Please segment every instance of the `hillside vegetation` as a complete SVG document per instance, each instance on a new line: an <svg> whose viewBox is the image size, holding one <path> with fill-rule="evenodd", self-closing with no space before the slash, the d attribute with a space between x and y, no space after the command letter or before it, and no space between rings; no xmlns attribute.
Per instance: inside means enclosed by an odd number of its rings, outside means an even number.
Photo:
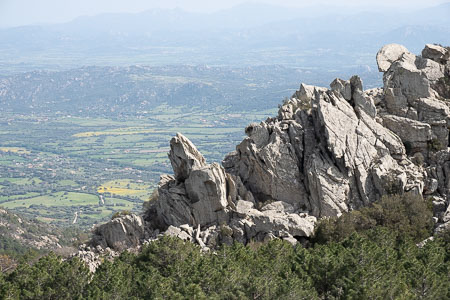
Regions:
<svg viewBox="0 0 450 300"><path fill-rule="evenodd" d="M230 246L225 246L214 252L202 253L197 245L174 238L166 237L144 246L138 255L125 252L113 261L106 260L92 275L79 259L65 261L53 254L45 257L33 265L23 263L14 272L0 275L1 299L448 299L450 295L450 234L443 234L419 247L416 243L430 234L431 213L425 201L420 198L408 196L391 196L363 210L345 214L339 218L324 221L309 247L294 246L280 240L274 240L267 243L251 243L246 246L236 243Z"/></svg>
<svg viewBox="0 0 450 300"><path fill-rule="evenodd" d="M32 261L53 251L65 256L72 252L82 239L86 239L87 235L77 228L59 228L39 221L33 218L28 218L22 215L15 214L7 210L0 208L0 272L7 272L15 268L19 262Z"/></svg>

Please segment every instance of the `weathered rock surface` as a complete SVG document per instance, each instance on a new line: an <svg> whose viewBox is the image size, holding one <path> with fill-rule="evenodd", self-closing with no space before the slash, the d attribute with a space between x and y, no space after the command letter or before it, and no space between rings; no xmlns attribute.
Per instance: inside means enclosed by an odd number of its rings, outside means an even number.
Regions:
<svg viewBox="0 0 450 300"><path fill-rule="evenodd" d="M215 163L192 171L188 179L185 181L186 191L191 203L191 208L194 221L194 225L203 225L219 223L227 223L227 209L228 203L227 199L226 176L223 167Z"/></svg>
<svg viewBox="0 0 450 300"><path fill-rule="evenodd" d="M205 166L205 159L203 156L190 141L181 134L177 133L177 134L170 142L170 149L169 156L175 176L176 180L182 181L188 178L191 171L194 168Z"/></svg>
<svg viewBox="0 0 450 300"><path fill-rule="evenodd" d="M103 248L111 248L120 251L130 248L136 247L141 243L145 236L144 221L143 223L142 217L132 214L117 217L109 222L101 225L95 228L93 239L95 245L99 245Z"/></svg>
<svg viewBox="0 0 450 300"><path fill-rule="evenodd" d="M198 243L205 251L223 243L259 241L281 238L294 244L312 236L317 218L339 216L344 212L365 206L390 193L410 193L433 196L437 231L450 226L450 152L449 147L450 99L446 98L450 76L449 49L427 44L421 56L416 56L400 45L390 44L382 48L377 55L378 68L383 72L384 87L365 91L361 80L357 75L347 80L337 79L332 82L329 89L302 84L297 92L280 106L278 116L259 123L252 123L245 130L247 137L223 160L222 165L206 163L204 158L187 138L180 134L171 140L170 159L175 176L163 175L158 187L159 197L145 215L144 231L137 220L112 220L108 226L97 229L102 244L117 249L136 245L141 238L156 238L160 232ZM135 232L131 237L128 232Z"/></svg>
<svg viewBox="0 0 450 300"><path fill-rule="evenodd" d="M425 58L430 59L441 64L444 64L449 61L450 57L450 50L445 48L441 46L430 44L426 44L425 47L422 52L422 57Z"/></svg>
<svg viewBox="0 0 450 300"><path fill-rule="evenodd" d="M404 46L397 44L389 44L382 47L377 54L376 58L378 66L380 72L386 72L390 67L392 63L400 59L402 55L409 52Z"/></svg>
<svg viewBox="0 0 450 300"><path fill-rule="evenodd" d="M429 195L439 193L448 205L448 195L442 195L446 181L445 162L436 162L433 158L433 153L441 150L448 154L449 118L449 101L433 89L434 84L448 77L448 49L428 44L424 50L424 57L415 56L403 46L392 44L382 48L377 55L378 68L384 72L384 89L363 90L363 84L359 77L355 76L348 80L337 79L331 82L330 90L301 84L300 90L281 106L277 117L258 124L252 124L246 139L223 162L226 171L241 179L245 186L255 197L256 203L267 201L284 201L297 208L301 208L316 217L337 216L343 212L367 205L387 193L401 193L410 192ZM433 170L442 169L433 176L429 170L431 164ZM284 179L279 184L276 179ZM275 187L282 187L281 192Z"/></svg>

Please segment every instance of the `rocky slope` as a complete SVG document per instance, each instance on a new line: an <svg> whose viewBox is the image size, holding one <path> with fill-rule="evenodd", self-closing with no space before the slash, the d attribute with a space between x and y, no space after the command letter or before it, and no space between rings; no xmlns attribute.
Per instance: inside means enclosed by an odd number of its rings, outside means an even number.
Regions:
<svg viewBox="0 0 450 300"><path fill-rule="evenodd" d="M18 254L22 254L28 249L32 248L40 250L54 250L62 248L67 243L67 239L63 236L63 232L52 226L33 219L29 219L11 212L0 207L0 252L4 251L9 252L17 252Z"/></svg>
<svg viewBox="0 0 450 300"><path fill-rule="evenodd" d="M412 193L432 197L437 231L450 227L450 211L448 207L450 184L450 160L449 137L450 115L449 83L450 77L450 49L434 45L426 45L421 56L416 56L400 45L392 44L383 47L377 54L378 69L384 73L384 88L364 90L362 82L357 75L348 80L336 79L326 88L310 86L302 84L297 92L280 106L278 116L257 124L250 124L245 130L247 137L219 164L207 164L203 156L187 138L179 134L171 140L169 157L175 175L163 175L158 187L159 197L143 216L125 216L98 227L91 243L99 249L109 248L117 251L138 246L163 234L173 235L199 244L206 249L213 248L222 243L260 241L281 238L295 244L312 236L317 218L339 216L344 212L365 206L390 193Z"/></svg>

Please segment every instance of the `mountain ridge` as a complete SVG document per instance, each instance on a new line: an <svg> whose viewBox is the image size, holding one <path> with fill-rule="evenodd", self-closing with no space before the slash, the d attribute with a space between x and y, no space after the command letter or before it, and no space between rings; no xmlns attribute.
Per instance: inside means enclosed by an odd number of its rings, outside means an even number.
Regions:
<svg viewBox="0 0 450 300"><path fill-rule="evenodd" d="M72 61L77 66L82 65L86 59L93 60L98 63L113 65L113 61L132 60L132 64L141 64L143 59L150 59L153 64L159 64L166 59L173 62L195 63L195 61L211 64L220 64L225 61L230 65L251 64L282 64L293 66L320 65L322 60L334 68L339 60L340 66L354 64L355 58L370 66L374 63L367 58L367 53L373 53L384 44L399 41L413 51L419 51L422 45L433 41L443 44L450 44L448 39L450 27L449 19L441 17L449 9L447 4L428 9L425 13L420 10L413 12L387 10L376 13L359 12L355 14L342 9L332 14L313 14L308 10L283 10L275 17L269 18L265 12L277 9L262 8L258 5L249 6L238 15L239 8L226 13L204 14L185 13L177 11L158 12L157 17L149 18L146 13L138 14L106 16L81 18L71 23L43 26L30 26L0 30L0 38L3 42L0 48L6 55L0 64L9 65L13 62L30 62L38 56L47 60L40 59L41 64L60 68ZM415 26L416 38L402 39L403 32L397 29L405 26ZM307 52L311 50L330 49L329 59L323 56L319 58ZM374 45L373 40L380 40L380 44ZM238 18L241 25L235 25ZM280 55L280 48L286 54ZM325 32L334 32L325 36ZM159 59L154 59L154 55L158 55ZM255 14L255 19L249 18Z"/></svg>

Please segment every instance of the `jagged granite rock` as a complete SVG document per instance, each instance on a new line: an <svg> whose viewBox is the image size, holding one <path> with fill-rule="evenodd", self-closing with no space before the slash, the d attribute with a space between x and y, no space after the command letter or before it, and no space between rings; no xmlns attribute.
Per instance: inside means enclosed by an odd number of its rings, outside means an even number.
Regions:
<svg viewBox="0 0 450 300"><path fill-rule="evenodd" d="M171 140L170 160L175 175L162 175L158 188L159 196L144 215L145 222L144 231L137 230L139 236L158 238L160 232L197 243L206 251L224 243L262 241L279 238L295 244L313 235L317 218L338 216L345 212L368 205L388 193L411 193L432 197L437 231L450 227L450 153L449 149L450 101L447 96L450 91L450 65L448 48L428 44L420 56L416 56L400 45L390 44L382 48L377 55L379 70L383 72L384 87L364 91L361 79L357 75L347 80L337 79L332 82L329 89L302 84L296 92L280 106L278 115L263 122L250 124L245 130L247 136L222 162L223 167L217 164L207 164L204 158L187 138L180 134ZM100 245L136 245L137 241L120 230L121 222L112 220L105 230L98 230Z"/></svg>
<svg viewBox="0 0 450 300"><path fill-rule="evenodd" d="M376 55L380 70L384 72L384 89L363 90L361 81L356 75L349 80L336 79L330 84L331 90L304 85L288 100L281 106L277 117L257 125L252 124L251 128L259 128L259 135L254 139L251 130L249 136L223 162L226 171L240 178L248 190L254 194L257 203L269 199L273 201L285 201L296 207L306 208L312 215L318 217L339 215L343 212L366 205L378 199L384 194L393 192L402 193L407 192L432 194L440 189L435 186L438 179L430 179L422 163L412 163L422 160L426 163L434 163L428 158L432 147L446 147L448 143L448 104L431 86L446 74L446 66L435 61L415 56L401 45L387 45ZM283 191L292 191L291 195L297 196L286 199L269 184L282 176L278 174L290 174L291 181L283 180L284 184L292 182L292 186L284 187ZM273 164L267 162L278 161L274 180L266 174ZM272 143L278 139L283 143ZM277 157L278 153L283 153L281 158ZM289 163L280 164L284 160Z"/></svg>
<svg viewBox="0 0 450 300"><path fill-rule="evenodd" d="M245 237L244 241L255 239L257 234L264 235L278 230L277 224L281 222L274 217L274 213L270 210L263 211L253 210L251 215L242 214L236 206L242 201L255 205L255 192L260 198L263 194L265 201L272 201L276 198L281 198L281 201L297 203L296 199L307 193L299 188L299 179L298 160L294 147L283 148L282 144L288 144L289 134L284 134L280 131L269 140L268 128L254 123L245 129L249 136L248 143L252 145L256 143L265 150L258 154L268 159L264 165L257 165L251 170L243 170L243 172L253 173L258 172L259 180L254 181L260 189L251 192L242 182L246 181L245 177L225 172L224 168L216 163L201 165L195 165L190 169L188 177L182 183L172 176L162 176L159 187L159 198L157 202L157 213L167 226L177 227L187 224L194 227L200 226L205 232L209 232L208 236L213 236L204 241L204 245L213 244L216 239L224 239L218 231L225 224L231 223L235 224L231 230L244 233L240 238ZM300 221L295 225L285 227L286 234L291 234L297 236L308 236L312 234L314 226L315 218L307 218ZM253 160L256 154L252 154L253 149L243 149L248 155L249 165L254 164ZM188 139L179 134L179 141L191 145ZM247 233L245 228L251 228L256 234ZM191 153L184 151L186 157L193 157ZM248 225L254 217L256 225ZM196 149L193 147L179 146L184 149ZM239 223L239 218L247 221ZM278 218L284 215L280 211ZM296 221L295 217L290 217L295 221ZM237 224L242 228L236 228ZM175 232L172 227L171 232Z"/></svg>
<svg viewBox="0 0 450 300"><path fill-rule="evenodd" d="M239 177L253 195L263 202L268 201L278 200L300 206L307 205L306 201L301 202L300 200L305 198L306 192L301 184L302 178L298 167L299 163L294 145L290 143L289 128L293 129L297 125L294 120L290 125L286 124L284 131L277 127L273 127L269 142L262 147L258 148L251 138L244 140L237 148L237 152L239 164L235 167L238 171L235 175Z"/></svg>
<svg viewBox="0 0 450 300"><path fill-rule="evenodd" d="M188 177L182 182L169 175L165 175L161 176L158 190L159 196L156 205L156 213L158 218L167 226L179 226L184 224L188 224L196 227L197 225L206 226L221 223L226 223L228 220L228 209L229 203L228 198L234 197L236 191L233 189L232 193L226 189L231 179L227 177L222 166L215 164L207 165L204 163L200 165L195 165L190 169ZM180 134L179 135L186 144L193 145L188 139ZM186 157L192 157L192 153L186 152Z"/></svg>
<svg viewBox="0 0 450 300"><path fill-rule="evenodd" d="M252 241L261 241L271 237L288 239L292 242L298 238L312 235L316 218L306 214L298 215L299 207L297 199L306 194L305 190L299 189L300 175L298 168L299 163L296 152L301 151L299 145L283 148L282 144L289 144L289 133L278 132L269 139L269 128L258 124L251 124L246 130L249 145L256 144L266 150L257 153L268 159L266 165L259 165L249 172L260 172L259 176L264 182L253 182L261 189L257 191L251 191L245 184L245 177L225 172L224 168L216 163L210 164L193 164L186 176L177 178L169 175L161 176L158 192L159 196L155 204L155 213L146 218L158 218L164 226L165 234L179 237L183 239L197 242L204 249L213 248L222 243L230 244L235 240L245 243ZM188 159L198 153L188 139L178 134L178 147L183 150L184 157ZM270 203L260 210L253 208L257 204L255 198L259 199L258 205L262 204L260 195L264 195L264 202ZM256 154L252 154L253 149L241 148L248 153L249 164L253 164L253 160ZM176 164L172 163L175 172L176 168L181 165L187 165L178 155ZM302 128L295 128L295 123L287 127L291 132L291 136ZM248 210L242 210L241 203L246 203L252 207ZM188 228L196 228L195 232L182 230L183 227ZM277 196L283 200L272 203ZM170 159L174 159L172 155L168 155ZM286 167L293 172L286 171ZM240 161L240 157L235 158Z"/></svg>
<svg viewBox="0 0 450 300"><path fill-rule="evenodd" d="M205 159L203 156L189 140L181 134L177 132L177 134L170 142L170 148L169 157L175 176L176 180L182 181L188 178L191 171L194 168L205 166Z"/></svg>
<svg viewBox="0 0 450 300"><path fill-rule="evenodd" d="M426 149L428 143L432 138L432 130L430 125L422 122L411 119L393 115L383 115L382 120L385 127L394 132L404 141L408 141L411 145L411 147L419 149Z"/></svg>
<svg viewBox="0 0 450 300"><path fill-rule="evenodd" d="M244 200L239 200L237 204L237 208L236 212L245 222L244 230L247 240L264 240L265 236L269 234L281 238L289 236L296 237L308 237L313 234L316 218L305 213L296 213L293 207L287 203L280 201L275 202L265 206L261 210L255 209L252 203Z"/></svg>

